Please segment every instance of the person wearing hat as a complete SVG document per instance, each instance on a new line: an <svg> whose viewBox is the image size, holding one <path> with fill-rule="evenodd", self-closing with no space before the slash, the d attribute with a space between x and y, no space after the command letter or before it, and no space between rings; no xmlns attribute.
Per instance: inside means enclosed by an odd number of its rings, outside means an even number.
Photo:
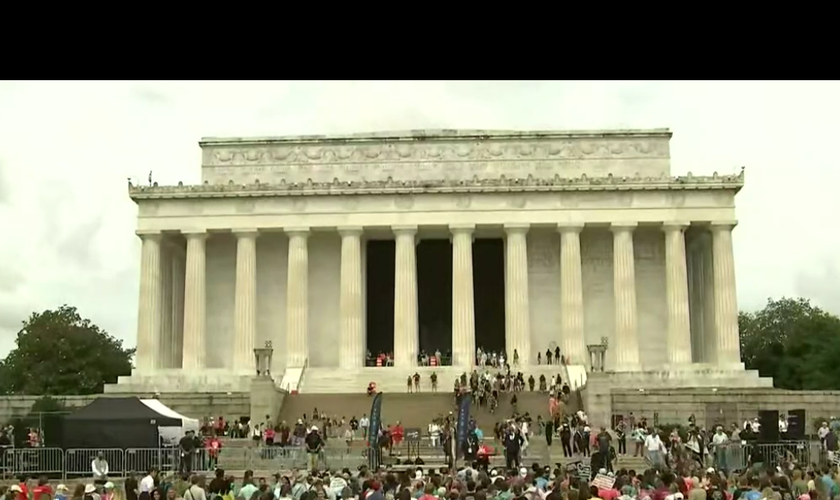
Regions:
<svg viewBox="0 0 840 500"><path fill-rule="evenodd" d="M65 500L70 492L68 487L64 484L60 484L56 487L55 496L55 500Z"/></svg>
<svg viewBox="0 0 840 500"><path fill-rule="evenodd" d="M113 482L108 481L103 484L103 492L101 495L101 500L112 500L114 496L114 490L115 486Z"/></svg>
<svg viewBox="0 0 840 500"><path fill-rule="evenodd" d="M319 459L324 443L317 426L312 426L305 438L305 444L308 460L309 470L317 470Z"/></svg>
<svg viewBox="0 0 840 500"><path fill-rule="evenodd" d="M84 500L99 500L99 496L96 490L96 486L93 484L86 484L84 490Z"/></svg>

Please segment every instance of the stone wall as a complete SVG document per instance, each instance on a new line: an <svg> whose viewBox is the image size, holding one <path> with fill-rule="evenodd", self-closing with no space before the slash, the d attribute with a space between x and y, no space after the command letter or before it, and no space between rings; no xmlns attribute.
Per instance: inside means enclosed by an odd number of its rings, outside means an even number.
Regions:
<svg viewBox="0 0 840 500"><path fill-rule="evenodd" d="M759 410L775 410L785 414L794 409L804 409L806 413L806 430L812 431L814 419L828 418L832 416L840 416L840 391L791 391L776 389L702 389L650 390L639 391L615 390L611 392L612 415L626 415L632 412L638 418L645 415L651 422L656 412L660 423L686 423L690 415L694 415L698 424L712 425L720 422L730 423L756 417Z"/></svg>
<svg viewBox="0 0 840 500"><path fill-rule="evenodd" d="M228 420L250 415L250 395L246 393L239 393L233 394L219 393L217 394L162 394L158 397L162 402L174 410L186 416L199 419L210 415L215 416L224 415ZM40 396L1 396L0 401L0 423L7 422L15 418L25 417ZM63 396L54 398L63 402L67 408L71 409L83 407L98 397L114 397L109 395L93 395L89 396ZM137 395L142 398L151 398L151 395Z"/></svg>

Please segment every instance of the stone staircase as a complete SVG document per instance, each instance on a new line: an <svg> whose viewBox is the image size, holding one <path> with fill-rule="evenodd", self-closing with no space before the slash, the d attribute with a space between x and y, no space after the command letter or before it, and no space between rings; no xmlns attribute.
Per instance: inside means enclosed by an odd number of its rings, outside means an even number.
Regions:
<svg viewBox="0 0 840 500"><path fill-rule="evenodd" d="M436 393L384 393L382 397L382 422L386 425L400 421L404 427L426 429L431 419L438 415L445 415L455 410L455 401L452 393L448 391ZM315 409L332 417L348 419L370 414L373 398L360 394L293 394L286 397L280 413L279 421L285 421L291 424L304 415L310 416ZM505 394L500 399L499 406L494 414L475 406L471 408L471 414L485 434L490 434L496 421L510 416L513 412L510 402L510 394ZM517 409L520 414L527 412L535 419L539 416L548 417L548 394L526 391L516 393L518 401ZM576 390L570 399L567 411L574 412L581 408Z"/></svg>

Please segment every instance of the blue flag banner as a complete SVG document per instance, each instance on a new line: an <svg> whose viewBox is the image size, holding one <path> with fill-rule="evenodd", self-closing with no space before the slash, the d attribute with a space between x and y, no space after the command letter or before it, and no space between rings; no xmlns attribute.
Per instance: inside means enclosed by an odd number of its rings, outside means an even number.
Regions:
<svg viewBox="0 0 840 500"><path fill-rule="evenodd" d="M381 426L381 415L382 393L380 392L374 396L370 413L368 440L368 450L369 466L371 470L376 470L381 463L381 449L379 445L379 434Z"/></svg>
<svg viewBox="0 0 840 500"><path fill-rule="evenodd" d="M461 456L463 450L465 446L469 427L471 396L468 394L462 394L459 398L457 428L457 440L458 446L456 452L456 456Z"/></svg>

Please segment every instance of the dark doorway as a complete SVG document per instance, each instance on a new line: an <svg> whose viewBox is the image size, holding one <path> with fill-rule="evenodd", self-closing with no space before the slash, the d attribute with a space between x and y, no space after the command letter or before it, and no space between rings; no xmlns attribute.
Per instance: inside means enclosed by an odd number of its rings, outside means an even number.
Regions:
<svg viewBox="0 0 840 500"><path fill-rule="evenodd" d="M368 240L366 247L366 327L367 348L375 358L380 353L393 353L394 343L393 329L394 325L395 271L395 240Z"/></svg>
<svg viewBox="0 0 840 500"><path fill-rule="evenodd" d="M476 346L486 352L495 352L499 353L505 351L505 304L504 243L503 239L476 239L473 245L473 270Z"/></svg>
<svg viewBox="0 0 840 500"><path fill-rule="evenodd" d="M442 364L448 364L451 357L452 333L452 245L448 240L435 239L431 240L421 240L417 247L419 347L421 352L432 354L439 350L442 355Z"/></svg>

